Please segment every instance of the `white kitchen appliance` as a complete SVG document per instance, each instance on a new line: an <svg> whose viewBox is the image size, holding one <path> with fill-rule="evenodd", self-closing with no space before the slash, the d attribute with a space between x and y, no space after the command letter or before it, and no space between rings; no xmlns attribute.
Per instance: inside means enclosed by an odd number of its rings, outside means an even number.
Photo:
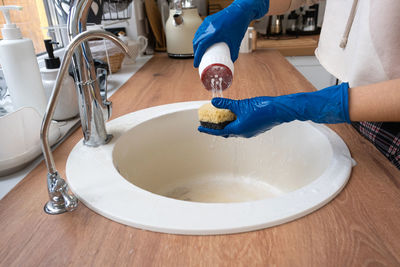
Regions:
<svg viewBox="0 0 400 267"><path fill-rule="evenodd" d="M165 29L167 45L167 52L170 57L182 57L184 58L193 56L193 50L192 41L194 37L196 31L202 22L202 20L198 13L197 7L193 4L192 0L174 0L172 7L169 13L169 17L166 22Z"/></svg>

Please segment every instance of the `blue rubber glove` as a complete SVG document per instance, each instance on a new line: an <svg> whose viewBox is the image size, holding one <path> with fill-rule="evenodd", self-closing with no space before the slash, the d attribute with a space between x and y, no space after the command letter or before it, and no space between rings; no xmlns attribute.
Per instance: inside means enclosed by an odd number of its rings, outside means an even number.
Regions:
<svg viewBox="0 0 400 267"><path fill-rule="evenodd" d="M207 48L216 43L225 42L230 47L231 58L233 62L237 59L241 42L250 22L255 19L260 18L268 12L269 6L269 0L235 0L231 5L217 13L206 17L205 19L196 32L193 40L194 60L194 67L198 67L200 63L201 59Z"/></svg>
<svg viewBox="0 0 400 267"><path fill-rule="evenodd" d="M319 91L308 93L302 93L273 97L258 97L241 100L234 100L223 98L216 98L212 99L212 104L218 108L229 109L236 114L237 119L229 124L222 130L216 130L199 126L198 131L214 135L226 137L253 137L270 129L279 124L296 120L305 121L310 120L317 123L341 123L345 122L350 123L348 107L348 83L343 83L339 85L329 87Z"/></svg>

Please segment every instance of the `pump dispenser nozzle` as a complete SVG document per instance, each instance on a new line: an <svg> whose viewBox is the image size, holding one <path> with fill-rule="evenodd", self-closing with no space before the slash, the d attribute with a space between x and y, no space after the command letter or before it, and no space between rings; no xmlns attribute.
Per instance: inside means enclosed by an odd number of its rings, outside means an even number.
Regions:
<svg viewBox="0 0 400 267"><path fill-rule="evenodd" d="M59 57L55 57L54 54L53 44L58 44L57 42L53 42L51 39L47 39L45 40L44 41L46 50L48 54L48 58L45 58L45 64L47 69L58 69L60 66L60 61Z"/></svg>
<svg viewBox="0 0 400 267"><path fill-rule="evenodd" d="M3 15L6 21L6 25L5 23L4 26L1 30L3 37L3 39L8 40L22 39L22 35L20 30L15 24L11 22L10 12L8 11L13 10L22 10L22 6L9 5L7 6L0 6L0 11L3 12Z"/></svg>

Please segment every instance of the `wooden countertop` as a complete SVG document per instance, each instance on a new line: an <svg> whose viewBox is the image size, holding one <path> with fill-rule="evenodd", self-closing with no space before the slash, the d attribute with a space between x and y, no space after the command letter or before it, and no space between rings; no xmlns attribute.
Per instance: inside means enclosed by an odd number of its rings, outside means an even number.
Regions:
<svg viewBox="0 0 400 267"><path fill-rule="evenodd" d="M392 165L368 142L358 135L351 126L342 124L331 127L344 139L358 165L354 168L349 182L339 196L321 209L295 221L267 229L241 234L214 236L185 236L156 233L133 228L111 221L91 211L81 203L76 211L55 216L46 215L43 211L43 206L48 199L46 184L46 169L43 162L0 201L0 266L218 266L358 266L371 265L400 266L400 172ZM176 60L168 58L165 54L159 54L152 59L119 90L112 97L114 112L113 118L144 108L173 102L209 99L210 95L201 86L197 72L192 66L193 60ZM265 50L241 55L235 66L235 80L233 86L224 93L226 97L243 98L261 95L275 95L314 90L313 86L294 69L278 52ZM65 179L65 162L70 151L82 136L80 129L54 151L56 166Z"/></svg>
<svg viewBox="0 0 400 267"><path fill-rule="evenodd" d="M293 36L284 36L279 39L267 39L260 36L255 39L254 49L275 49L279 51L283 56L314 56L315 50L317 48L319 40L319 35L308 35L304 36L298 36L298 38L294 38ZM254 32L254 36L257 36L257 33Z"/></svg>

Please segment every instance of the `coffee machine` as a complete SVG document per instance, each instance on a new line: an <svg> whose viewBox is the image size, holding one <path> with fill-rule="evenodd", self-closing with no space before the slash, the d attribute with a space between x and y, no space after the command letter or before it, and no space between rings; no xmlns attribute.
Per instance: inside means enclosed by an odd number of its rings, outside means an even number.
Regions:
<svg viewBox="0 0 400 267"><path fill-rule="evenodd" d="M267 36L278 36L282 34L283 32L283 22L284 16L282 15L272 15L274 16L269 16L267 27L267 31L266 32Z"/></svg>
<svg viewBox="0 0 400 267"><path fill-rule="evenodd" d="M311 6L305 7L301 7L285 15L276 15L266 16L267 20L266 29L264 34L266 38L278 39L287 38L295 38L300 35L314 35L320 33L320 27L318 27L319 3Z"/></svg>
<svg viewBox="0 0 400 267"><path fill-rule="evenodd" d="M286 30L286 34L291 35L314 35L320 33L320 27L318 27L319 4L317 4L304 8L302 7L297 10L291 12L288 17L288 21Z"/></svg>

